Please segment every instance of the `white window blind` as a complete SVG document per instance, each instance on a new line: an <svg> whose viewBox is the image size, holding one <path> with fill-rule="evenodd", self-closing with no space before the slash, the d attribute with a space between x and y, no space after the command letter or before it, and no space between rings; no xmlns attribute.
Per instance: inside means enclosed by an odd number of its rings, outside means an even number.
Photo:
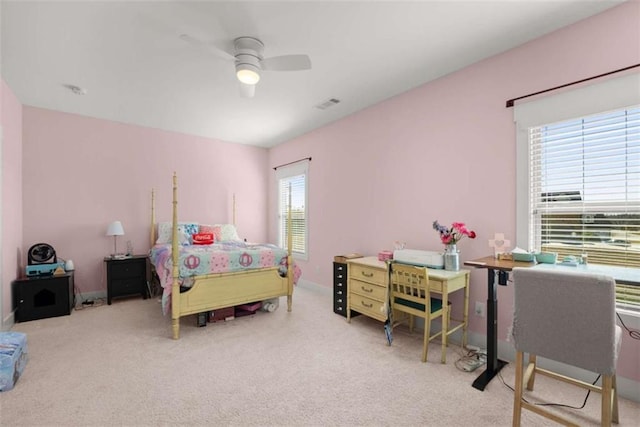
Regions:
<svg viewBox="0 0 640 427"><path fill-rule="evenodd" d="M531 211L529 247L549 251L557 252L561 255L578 255L587 254L590 262L605 264L640 267L640 105L615 111L530 128L530 177L529 204Z"/></svg>
<svg viewBox="0 0 640 427"><path fill-rule="evenodd" d="M307 212L308 160L301 164L278 169L277 173L278 183L278 245L288 249L287 232L288 234L288 221L289 195L291 192L291 218L292 240L292 253L299 258L307 258L307 251L308 229Z"/></svg>

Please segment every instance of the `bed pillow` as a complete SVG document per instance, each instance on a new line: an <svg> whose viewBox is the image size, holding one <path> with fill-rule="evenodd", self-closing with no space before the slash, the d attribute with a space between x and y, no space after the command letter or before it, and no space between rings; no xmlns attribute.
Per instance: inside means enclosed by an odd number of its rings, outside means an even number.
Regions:
<svg viewBox="0 0 640 427"><path fill-rule="evenodd" d="M238 242L243 241L238 234L238 230L236 230L236 226L232 224L215 224L211 225L207 224L200 224L200 233L213 233L213 237L216 242L221 242L229 240L234 240Z"/></svg>
<svg viewBox="0 0 640 427"><path fill-rule="evenodd" d="M221 241L242 241L238 235L237 230L234 224L216 224L212 227L214 227L214 235L216 236L216 240Z"/></svg>
<svg viewBox="0 0 640 427"><path fill-rule="evenodd" d="M237 233L235 225L231 224L213 224L215 225L200 224L199 229L199 233L213 233L215 242L226 241L241 241Z"/></svg>
<svg viewBox="0 0 640 427"><path fill-rule="evenodd" d="M197 233L192 235L192 241L194 245L209 245L214 243L214 234L212 233Z"/></svg>
<svg viewBox="0 0 640 427"><path fill-rule="evenodd" d="M199 228L198 233L214 233L214 227L213 225L205 224L199 224Z"/></svg>
<svg viewBox="0 0 640 427"><path fill-rule="evenodd" d="M179 240L181 245L187 245L191 243L190 236L199 232L199 228L197 223L189 222L178 222L178 228ZM155 244L164 244L171 243L172 239L172 222L163 222L158 224L158 237Z"/></svg>

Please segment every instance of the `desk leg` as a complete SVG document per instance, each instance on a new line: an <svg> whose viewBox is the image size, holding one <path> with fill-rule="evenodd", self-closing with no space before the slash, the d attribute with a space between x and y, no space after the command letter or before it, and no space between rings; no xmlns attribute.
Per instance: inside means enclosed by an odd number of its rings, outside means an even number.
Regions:
<svg viewBox="0 0 640 427"><path fill-rule="evenodd" d="M507 362L497 359L497 322L498 316L497 293L497 286L495 282L495 270L489 267L488 272L488 282L487 315L487 365L485 371L477 377L473 383L473 387L479 390L483 391L486 386Z"/></svg>

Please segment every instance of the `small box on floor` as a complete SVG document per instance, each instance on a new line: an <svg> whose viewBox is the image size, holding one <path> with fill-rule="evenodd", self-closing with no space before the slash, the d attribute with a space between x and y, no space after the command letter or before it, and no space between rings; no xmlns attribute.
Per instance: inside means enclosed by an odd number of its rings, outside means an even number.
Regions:
<svg viewBox="0 0 640 427"><path fill-rule="evenodd" d="M238 317L255 314L257 310L259 310L262 306L262 302L258 301L260 302L256 302L248 304L239 305L235 307L235 316Z"/></svg>
<svg viewBox="0 0 640 427"><path fill-rule="evenodd" d="M7 391L12 389L15 385L18 379L24 370L27 362L27 339L26 334L17 332L0 332L0 391Z"/></svg>
<svg viewBox="0 0 640 427"><path fill-rule="evenodd" d="M209 313L208 322L214 322L223 321L234 317L235 313L234 307L228 307L210 311Z"/></svg>

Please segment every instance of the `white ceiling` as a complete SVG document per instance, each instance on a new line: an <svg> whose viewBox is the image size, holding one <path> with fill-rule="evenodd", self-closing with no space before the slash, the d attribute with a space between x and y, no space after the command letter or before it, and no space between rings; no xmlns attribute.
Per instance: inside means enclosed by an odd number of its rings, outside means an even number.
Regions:
<svg viewBox="0 0 640 427"><path fill-rule="evenodd" d="M622 0L574 1L566 0L544 1L507 0L497 1L280 1L190 1L1 1L1 75L22 104L268 148L444 75L619 4ZM264 72L253 99L240 98L233 65L202 47L193 46L179 37L182 33L230 50L234 37L255 36L265 43L265 56L307 53L311 58L313 70L292 72ZM333 97L342 102L324 111L313 107ZM62 85L75 84L88 92L83 96L75 95Z"/></svg>

